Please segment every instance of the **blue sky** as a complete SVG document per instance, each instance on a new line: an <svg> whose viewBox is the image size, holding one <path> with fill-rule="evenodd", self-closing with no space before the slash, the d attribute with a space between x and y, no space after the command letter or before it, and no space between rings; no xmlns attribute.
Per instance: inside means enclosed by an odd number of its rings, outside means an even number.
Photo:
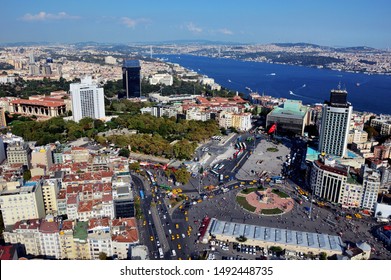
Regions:
<svg viewBox="0 0 391 280"><path fill-rule="evenodd" d="M61 42L68 43L86 41L117 43L146 42L180 40L195 40L199 39L246 43L305 42L331 46L367 46L379 48L391 47L391 1L387 0L329 0L325 1L305 0L234 0L155 0L113 0L109 1L73 0L62 1L44 0L21 0L9 1L1 0L0 22L2 29L0 33L0 43L36 41Z"/></svg>

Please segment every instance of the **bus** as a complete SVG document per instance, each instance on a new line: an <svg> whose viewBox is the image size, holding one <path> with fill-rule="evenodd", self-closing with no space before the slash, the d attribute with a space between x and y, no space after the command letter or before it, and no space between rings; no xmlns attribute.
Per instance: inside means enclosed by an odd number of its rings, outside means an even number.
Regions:
<svg viewBox="0 0 391 280"><path fill-rule="evenodd" d="M212 173L217 176L220 174L214 170L211 170L211 174Z"/></svg>
<svg viewBox="0 0 391 280"><path fill-rule="evenodd" d="M219 165L218 170L221 170L224 166L224 164L220 164L220 167Z"/></svg>
<svg viewBox="0 0 391 280"><path fill-rule="evenodd" d="M162 248L160 248L158 249L159 253L159 256L161 259L165 257L164 256Z"/></svg>
<svg viewBox="0 0 391 280"><path fill-rule="evenodd" d="M152 185L155 186L156 184L156 182L152 173L148 170L146 170L146 172L148 175Z"/></svg>
<svg viewBox="0 0 391 280"><path fill-rule="evenodd" d="M219 164L215 164L217 165L214 165L213 169L217 169L219 166Z"/></svg>

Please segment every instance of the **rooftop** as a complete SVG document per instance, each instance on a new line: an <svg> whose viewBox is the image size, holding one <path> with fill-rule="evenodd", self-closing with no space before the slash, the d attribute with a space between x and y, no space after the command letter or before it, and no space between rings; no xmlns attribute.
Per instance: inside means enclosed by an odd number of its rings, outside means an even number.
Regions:
<svg viewBox="0 0 391 280"><path fill-rule="evenodd" d="M140 65L140 61L138 60L124 60L123 65L123 67L130 68L137 67L141 67Z"/></svg>
<svg viewBox="0 0 391 280"><path fill-rule="evenodd" d="M88 235L87 232L88 226L88 222L84 222L78 221L80 222L77 222L74 228L74 238L77 239L82 240L86 240Z"/></svg>
<svg viewBox="0 0 391 280"><path fill-rule="evenodd" d="M209 228L209 233L212 235L223 235L235 237L244 236L248 239L256 240L275 244L288 245L325 250L330 250L338 252L338 254L342 254L344 245L340 237L326 234L319 233L305 232L286 229L273 228L246 224L223 221L212 218Z"/></svg>
<svg viewBox="0 0 391 280"><path fill-rule="evenodd" d="M295 100L287 100L283 103L283 107L276 107L270 112L270 116L276 116L288 118L303 118L309 109L305 106L303 106L301 101Z"/></svg>

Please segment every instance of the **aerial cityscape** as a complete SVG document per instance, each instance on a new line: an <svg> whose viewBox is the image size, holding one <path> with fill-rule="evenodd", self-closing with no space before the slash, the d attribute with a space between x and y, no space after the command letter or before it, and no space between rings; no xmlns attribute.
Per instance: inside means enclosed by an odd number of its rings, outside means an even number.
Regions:
<svg viewBox="0 0 391 280"><path fill-rule="evenodd" d="M85 3L79 9L74 2L65 8L45 0L46 9L27 4L19 10L11 4L5 8L4 18L15 25L0 36L0 260L359 260L391 260L391 52L388 48L391 39L372 13L368 13L368 28L356 23L368 34L373 27L377 31L358 39L352 30L346 36L338 28L345 20L325 26L323 14L312 10L320 18L305 32L306 20L299 19L281 35L284 27L278 24L268 30L261 22L245 19L236 25L217 14L218 26L207 17L218 9L216 2L196 21L189 9L201 13L201 7L180 3L170 11L158 1L148 1L156 7L133 3L140 14L126 15L108 5L97 4L97 11L89 13ZM247 0L253 7L272 10L281 21L287 23L279 6ZM388 3L380 1L373 9L381 15ZM221 9L230 15L236 6L229 1ZM358 14L366 12L367 3L358 3L354 9ZM300 8L311 9L309 1L298 1ZM102 28L101 34L96 33L90 22ZM159 16L157 12L166 11L170 19ZM276 22L262 11L265 21ZM288 11L297 9L285 0ZM254 12L238 6L238 12ZM320 30L326 35L317 37L315 30ZM259 30L248 27L258 24ZM330 6L319 4L327 11Z"/></svg>

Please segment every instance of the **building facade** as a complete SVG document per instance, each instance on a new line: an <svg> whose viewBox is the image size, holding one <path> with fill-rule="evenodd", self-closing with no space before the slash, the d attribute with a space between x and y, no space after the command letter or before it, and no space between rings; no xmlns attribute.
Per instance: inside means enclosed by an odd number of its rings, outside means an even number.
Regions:
<svg viewBox="0 0 391 280"><path fill-rule="evenodd" d="M31 166L31 150L27 143L23 142L15 142L13 143L8 145L7 148L7 154L8 164L12 165L13 164L20 164L25 165L29 167Z"/></svg>
<svg viewBox="0 0 391 280"><path fill-rule="evenodd" d="M71 94L73 114L72 114L74 122L78 122L85 117L89 117L95 119L100 119L105 117L104 100L104 90L93 83L91 77L87 77L83 79L82 78L81 83L74 83L70 84L70 92Z"/></svg>
<svg viewBox="0 0 391 280"><path fill-rule="evenodd" d="M308 108L302 105L302 102L297 100L286 100L281 107L276 107L267 115L266 122L266 126L270 126L277 122L277 127L279 132L289 132L303 136L304 132L305 126L309 124L310 118L308 112Z"/></svg>
<svg viewBox="0 0 391 280"><path fill-rule="evenodd" d="M24 185L20 186L16 184L8 184L8 186L0 192L0 208L5 226L13 225L17 222L22 220L31 219L36 219L45 217L45 212L42 191L42 182L29 182Z"/></svg>
<svg viewBox="0 0 391 280"><path fill-rule="evenodd" d="M123 80L123 87L125 91L126 97L127 98L137 98L141 97L141 69L140 62L137 60L125 60L123 64L122 70Z"/></svg>
<svg viewBox="0 0 391 280"><path fill-rule="evenodd" d="M344 90L332 90L330 96L330 101L325 104L322 111L322 118L321 123L319 145L318 150L327 154L343 157L346 155L349 130L349 122L351 118L352 110L352 106L347 101L347 92Z"/></svg>

